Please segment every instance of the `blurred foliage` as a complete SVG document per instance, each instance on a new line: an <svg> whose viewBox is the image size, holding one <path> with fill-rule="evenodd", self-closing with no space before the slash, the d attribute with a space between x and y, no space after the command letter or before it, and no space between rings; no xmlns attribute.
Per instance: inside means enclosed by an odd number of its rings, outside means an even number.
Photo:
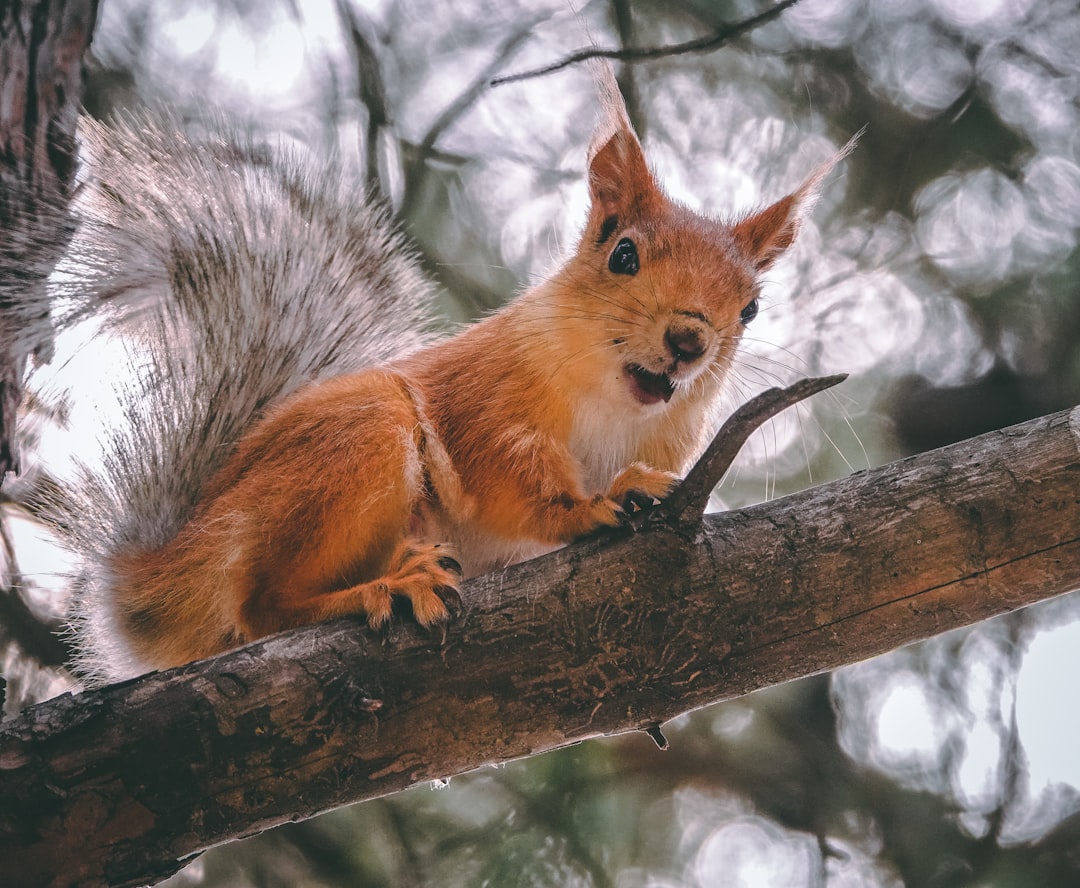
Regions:
<svg viewBox="0 0 1080 888"><path fill-rule="evenodd" d="M1072 0L803 0L777 20L717 52L663 58L622 68L619 78L651 162L675 198L727 217L780 196L865 124L859 148L833 179L791 258L774 270L732 386L732 405L760 387L806 373L849 371L854 376L833 399L782 417L755 438L716 496L717 507L744 504L1080 402L1080 250L1080 12ZM175 884L246 886L430 885L735 886L1047 886L1076 884L1080 869L1080 717L1069 702L1080 616L1070 597L840 671L709 708L665 726L672 748L662 753L644 736L588 744L344 810L210 852L175 878ZM585 218L584 157L594 113L589 75L583 67L487 89L491 77L547 64L586 44L667 46L766 9L758 0L594 1L574 11L564 1L432 4L409 0L196 0L183 4L106 0L86 102L95 115L146 102L168 102L197 121L211 103L268 135L338 152L391 202L446 292L447 324L477 317L552 267ZM56 567L26 563L22 574L43 579ZM9 653L8 674L26 666ZM59 593L42 581L46 605Z"/></svg>

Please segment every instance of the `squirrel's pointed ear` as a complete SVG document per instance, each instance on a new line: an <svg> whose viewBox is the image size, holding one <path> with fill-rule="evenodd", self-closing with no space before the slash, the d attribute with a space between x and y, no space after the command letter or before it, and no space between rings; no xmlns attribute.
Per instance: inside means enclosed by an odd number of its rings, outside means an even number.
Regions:
<svg viewBox="0 0 1080 888"><path fill-rule="evenodd" d="M769 268L775 261L794 241L798 233L806 206L799 201L798 191L785 197L768 207L740 221L734 226L733 233L737 244L743 254L748 257L758 271L763 271Z"/></svg>
<svg viewBox="0 0 1080 888"><path fill-rule="evenodd" d="M595 225L608 234L619 226L621 218L648 210L649 200L662 196L649 170L640 144L633 130L611 65L602 60L593 64L601 106L601 116L591 141L588 156L588 179L591 199L590 228Z"/></svg>
<svg viewBox="0 0 1080 888"><path fill-rule="evenodd" d="M795 240L800 228L803 217L809 213L818 199L822 183L836 165L853 150L862 130L839 151L823 164L795 191L768 207L736 223L733 229L735 240L743 252L753 263L760 272L768 269L782 253L788 249Z"/></svg>

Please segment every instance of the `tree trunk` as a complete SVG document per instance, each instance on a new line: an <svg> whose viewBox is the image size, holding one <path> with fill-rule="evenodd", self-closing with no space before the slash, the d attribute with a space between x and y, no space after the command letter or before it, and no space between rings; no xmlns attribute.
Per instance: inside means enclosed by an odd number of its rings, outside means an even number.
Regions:
<svg viewBox="0 0 1080 888"><path fill-rule="evenodd" d="M97 15L97 0L0 0L0 480L7 471L17 469L18 459L15 441L16 413L21 401L23 377L27 358L32 352L47 355L51 347L48 298L43 284L66 247L71 227L63 223L76 169L76 129L83 88L83 57L91 38Z"/></svg>
<svg viewBox="0 0 1080 888"><path fill-rule="evenodd" d="M0 0L0 482L19 467L17 421L28 358L50 360L52 347L51 302L45 283L70 240L72 228L67 212L76 170L76 127L83 90L84 58L96 21L98 0ZM4 515L0 515L0 628L0 656L13 643L42 664L55 664L65 648L38 620L21 597L18 565L10 546ZM0 712L8 702L18 705L22 690L15 681L9 687L0 682Z"/></svg>
<svg viewBox="0 0 1080 888"><path fill-rule="evenodd" d="M346 619L285 633L208 661L43 704L6 723L0 731L0 848L6 879L19 886L136 885L167 876L185 859L214 844L359 800L601 735L648 729L660 741L659 724L687 710L856 661L1080 587L1080 414L1080 407L770 502L689 522L674 516L618 538L591 540L469 583L462 592L469 610L441 643L399 626L390 644L381 643L356 621Z"/></svg>

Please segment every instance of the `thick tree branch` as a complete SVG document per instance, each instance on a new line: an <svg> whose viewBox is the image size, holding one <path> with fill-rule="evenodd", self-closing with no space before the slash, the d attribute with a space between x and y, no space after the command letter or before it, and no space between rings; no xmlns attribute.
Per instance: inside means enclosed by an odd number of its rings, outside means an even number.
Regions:
<svg viewBox="0 0 1080 888"><path fill-rule="evenodd" d="M443 644L400 626L389 645L372 637L356 620L342 620L283 634L209 661L37 706L0 729L0 852L7 875L21 885L131 885L166 876L184 859L215 843L426 781L603 735L651 728L684 711L864 658L1080 587L1080 413L1077 408L811 489L770 503L710 516L692 527L656 523L615 540L593 539L466 585L468 612Z"/></svg>
<svg viewBox="0 0 1080 888"><path fill-rule="evenodd" d="M608 49L594 46L577 50L558 61L539 68L497 78L491 81L493 87L543 76L592 58L604 58L629 62L636 62L677 55L712 51L757 28L772 21L801 0L782 0L777 4L761 13L741 21L721 26L705 36L681 43L663 46Z"/></svg>

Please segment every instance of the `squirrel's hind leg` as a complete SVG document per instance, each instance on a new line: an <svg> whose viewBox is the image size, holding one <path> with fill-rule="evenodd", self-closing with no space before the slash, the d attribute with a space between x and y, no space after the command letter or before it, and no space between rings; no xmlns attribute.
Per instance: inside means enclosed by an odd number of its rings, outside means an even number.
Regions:
<svg viewBox="0 0 1080 888"><path fill-rule="evenodd" d="M415 530L415 515L427 495L426 453L431 445L424 434L426 425L402 377L389 371L375 369L313 385L278 405L241 442L220 480L216 498L205 506L204 525L229 529L221 550L235 552L231 599L241 636L251 638L343 615L363 616L372 627L382 627L391 618L395 598L410 602L415 620L425 627L448 622L459 601L460 566L446 548Z"/></svg>
<svg viewBox="0 0 1080 888"><path fill-rule="evenodd" d="M369 626L375 629L383 628L391 618L394 599L408 600L417 623L426 628L448 622L462 607L457 587L461 580L461 567L447 547L423 542L413 538L405 538L394 551L385 574L375 579L312 597L303 602L303 613L294 612L298 623L314 622L345 615L363 613Z"/></svg>

